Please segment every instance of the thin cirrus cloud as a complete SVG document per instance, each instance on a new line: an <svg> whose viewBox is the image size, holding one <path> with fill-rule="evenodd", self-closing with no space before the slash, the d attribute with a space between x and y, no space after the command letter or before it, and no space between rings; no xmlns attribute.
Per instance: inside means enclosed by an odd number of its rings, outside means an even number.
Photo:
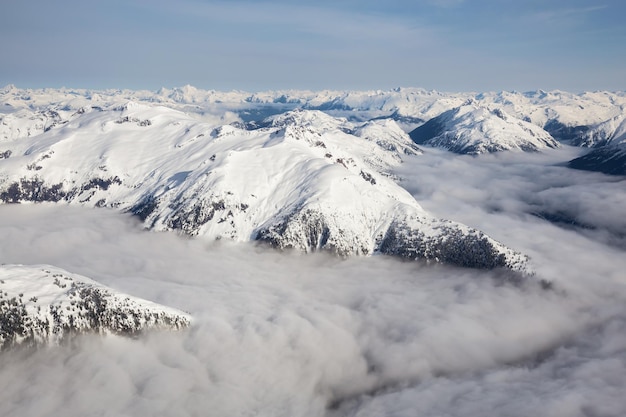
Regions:
<svg viewBox="0 0 626 417"><path fill-rule="evenodd" d="M368 13L359 9L348 10L305 4L266 2L217 2L203 3L186 1L175 4L162 3L158 6L164 12L176 14L185 19L191 19L217 25L221 29L232 24L239 32L233 31L232 36L244 36L254 43L256 38L262 39L269 38L278 44L294 39L299 41L302 36L314 36L341 42L357 41L364 42L376 41L383 42L411 39L418 42L430 33L425 24L421 27L409 24L397 16ZM273 37L278 33L282 35L278 37Z"/></svg>
<svg viewBox="0 0 626 417"><path fill-rule="evenodd" d="M598 5L594 6L575 8L565 8L541 11L534 14L534 17L539 20L548 21L558 21L564 18L568 19L572 17L577 17L581 19L584 19L586 15L606 9L609 6L605 5Z"/></svg>
<svg viewBox="0 0 626 417"><path fill-rule="evenodd" d="M279 88L340 89L363 89L417 86L448 91L461 91L560 89L578 91L593 89L621 89L621 71L626 66L621 49L626 33L617 18L625 7L617 1L607 1L599 5L586 2L512 2L439 0L374 2L338 1L303 2L271 1L212 1L150 2L139 0L124 2L115 0L90 4L69 0L54 3L33 0L28 2L5 2L0 5L0 35L7 41L0 44L0 53L7 58L0 70L0 84L12 83L26 87L147 88L193 84L202 88L263 90ZM581 63L580 56L593 57Z"/></svg>

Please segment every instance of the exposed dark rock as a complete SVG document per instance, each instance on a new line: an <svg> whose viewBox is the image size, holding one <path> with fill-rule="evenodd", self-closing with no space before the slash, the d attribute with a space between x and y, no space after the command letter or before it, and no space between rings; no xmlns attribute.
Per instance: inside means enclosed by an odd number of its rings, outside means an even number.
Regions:
<svg viewBox="0 0 626 417"><path fill-rule="evenodd" d="M136 205L131 208L130 211L132 214L138 217L143 221L144 221L155 211L158 206L159 202L153 195L149 195L143 199Z"/></svg>
<svg viewBox="0 0 626 417"><path fill-rule="evenodd" d="M63 199L67 195L63 190L63 184L61 183L50 185L46 185L42 179L35 177L32 179L23 178L18 182L12 183L8 188L0 193L0 201L7 203L18 203L22 201L42 202L46 201L57 202Z"/></svg>
<svg viewBox="0 0 626 417"><path fill-rule="evenodd" d="M7 203L18 203L23 201L38 202L57 202L63 200L69 201L86 191L98 189L107 190L113 184L122 185L121 180L116 176L108 179L98 178L94 178L82 186L65 191L63 183L53 184L47 184L40 178L36 176L33 179L23 178L18 182L11 183L4 191L0 192L0 201ZM87 196L85 201L89 200L93 194L93 192ZM40 167L35 166L32 170L39 170Z"/></svg>
<svg viewBox="0 0 626 417"><path fill-rule="evenodd" d="M296 210L290 215L286 217L281 221L265 229L260 230L257 234L256 240L263 242L268 243L273 247L280 249L298 249L307 251L326 250L342 255L348 254L329 244L329 239L331 235L330 229L323 215L316 211L307 209L300 211Z"/></svg>
<svg viewBox="0 0 626 417"><path fill-rule="evenodd" d="M590 127L581 125L577 126L568 126L558 121L553 119L548 121L543 128L554 138L559 141L564 142L575 144L585 133L589 131Z"/></svg>
<svg viewBox="0 0 626 417"><path fill-rule="evenodd" d="M376 181L371 174L367 173L363 171L360 171L360 174L363 179L368 182L375 186L376 182Z"/></svg>
<svg viewBox="0 0 626 417"><path fill-rule="evenodd" d="M144 120L137 119L139 118L134 118L127 116L124 117L119 119L114 123L120 124L127 123L135 123L139 126L144 127L149 126L153 123L148 119Z"/></svg>
<svg viewBox="0 0 626 417"><path fill-rule="evenodd" d="M168 219L167 226L172 229L179 230L191 235L196 235L201 226L212 220L217 211L224 211L226 208L224 200L215 201L204 200L200 200L192 205L188 205L182 202L178 203L172 207L174 214Z"/></svg>
<svg viewBox="0 0 626 417"><path fill-rule="evenodd" d="M413 142L417 144L423 144L437 136L441 134L445 128L445 124L440 121L436 118L433 118L410 132L409 131L409 135Z"/></svg>
<svg viewBox="0 0 626 417"><path fill-rule="evenodd" d="M465 234L459 229L452 227L445 228L445 233L434 237L428 237L418 230L412 229L403 225L395 224L390 227L380 243L378 249L381 253L414 260L435 261L457 266L480 269L492 269L500 267L511 267L507 262L505 255L499 252L484 234L480 232L473 234Z"/></svg>
<svg viewBox="0 0 626 417"><path fill-rule="evenodd" d="M121 185L122 183L119 177L115 176L115 177L107 179L97 178L93 178L87 183L82 186L81 189L83 191L94 189L108 190L111 185L114 184Z"/></svg>

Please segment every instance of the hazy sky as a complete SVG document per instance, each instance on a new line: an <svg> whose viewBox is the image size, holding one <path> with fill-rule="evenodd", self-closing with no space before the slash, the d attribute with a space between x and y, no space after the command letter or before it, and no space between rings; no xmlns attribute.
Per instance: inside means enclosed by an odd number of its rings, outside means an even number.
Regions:
<svg viewBox="0 0 626 417"><path fill-rule="evenodd" d="M244 1L162 0L110 0L104 1L74 0L5 0L0 3L0 86L12 83L20 87L50 87L155 89L190 84L200 88L224 90L237 89L254 91L284 88L325 89L369 89L411 86L450 91L562 89L572 91L605 89L624 90L626 27L623 23L626 5L622 0L386 0L335 0L301 1L273 0Z"/></svg>

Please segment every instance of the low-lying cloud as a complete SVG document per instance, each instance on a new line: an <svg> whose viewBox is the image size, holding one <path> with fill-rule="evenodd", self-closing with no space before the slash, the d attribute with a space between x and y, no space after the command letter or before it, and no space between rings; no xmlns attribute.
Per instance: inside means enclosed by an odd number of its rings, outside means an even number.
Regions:
<svg viewBox="0 0 626 417"><path fill-rule="evenodd" d="M166 233L145 232L134 219L110 210L49 205L0 206L0 263L52 264L92 278L122 291L191 312L196 320L186 332L152 334L136 339L91 336L34 352L5 352L0 359L0 415L146 415L401 416L578 415L617 416L626 414L623 391L626 386L626 292L624 251L605 238L624 225L617 205L626 193L612 178L553 165L569 151L558 153L465 158L434 151L407 163L400 173L423 206L437 214L476 226L510 246L531 255L538 275L522 285L504 282L497 272L484 272L413 263L378 257L343 260L325 255L282 254L249 244L211 243ZM575 217L597 226L595 230L556 226L528 211L576 207ZM545 290L536 282L542 278L553 283L553 290Z"/></svg>

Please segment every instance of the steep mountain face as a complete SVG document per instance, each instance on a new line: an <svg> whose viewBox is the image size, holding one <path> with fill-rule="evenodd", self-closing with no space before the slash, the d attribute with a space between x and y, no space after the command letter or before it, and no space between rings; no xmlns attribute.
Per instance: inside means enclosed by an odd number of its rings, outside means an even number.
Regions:
<svg viewBox="0 0 626 417"><path fill-rule="evenodd" d="M509 115L499 108L486 108L473 101L464 105L448 111L430 120L423 125L410 132L410 137L415 143L444 148L453 152L472 155L509 150L536 151L547 148L555 148L559 145L549 134L537 126Z"/></svg>
<svg viewBox="0 0 626 417"><path fill-rule="evenodd" d="M593 147L599 147L611 144L617 144L626 140L626 111L624 113L598 124L590 126L583 132L581 132L569 142L574 146Z"/></svg>
<svg viewBox="0 0 626 417"><path fill-rule="evenodd" d="M174 230L211 239L259 240L281 249L293 248L305 251L328 250L340 255L386 253L413 259L423 259L481 268L504 267L527 271L526 258L479 232L462 225L438 219L424 211L409 193L393 182L389 173L404 155L421 152L395 122L379 120L366 123L354 123L315 111L297 110L274 116L256 130L245 130L229 125L215 126L170 108L129 103L104 109L91 106L68 116L65 122L37 136L0 142L0 150L9 156L0 160L0 200L6 203L33 201L56 201L90 206L111 207L134 213L142 219L147 227L159 230Z"/></svg>
<svg viewBox="0 0 626 417"><path fill-rule="evenodd" d="M496 104L510 114L544 128L548 132L559 141L578 146L586 146L584 137L588 131L598 125L617 117L624 116L626 107L626 95L622 92L587 92L580 94L576 94L560 91L539 91L521 93L515 92L483 93L477 96L478 100L487 104L491 103ZM601 135L599 131L595 138L603 142L614 133L604 129Z"/></svg>
<svg viewBox="0 0 626 417"><path fill-rule="evenodd" d="M58 343L69 336L86 333L133 335L150 330L175 330L189 327L190 317L180 311L116 292L89 279L48 265L31 266L15 265L1 265L0 270L0 351L17 345L34 346L49 343Z"/></svg>
<svg viewBox="0 0 626 417"><path fill-rule="evenodd" d="M608 145L592 149L589 153L581 157L571 160L568 164L569 167L582 170L596 171L608 174L617 175L626 175L626 142L613 145Z"/></svg>

